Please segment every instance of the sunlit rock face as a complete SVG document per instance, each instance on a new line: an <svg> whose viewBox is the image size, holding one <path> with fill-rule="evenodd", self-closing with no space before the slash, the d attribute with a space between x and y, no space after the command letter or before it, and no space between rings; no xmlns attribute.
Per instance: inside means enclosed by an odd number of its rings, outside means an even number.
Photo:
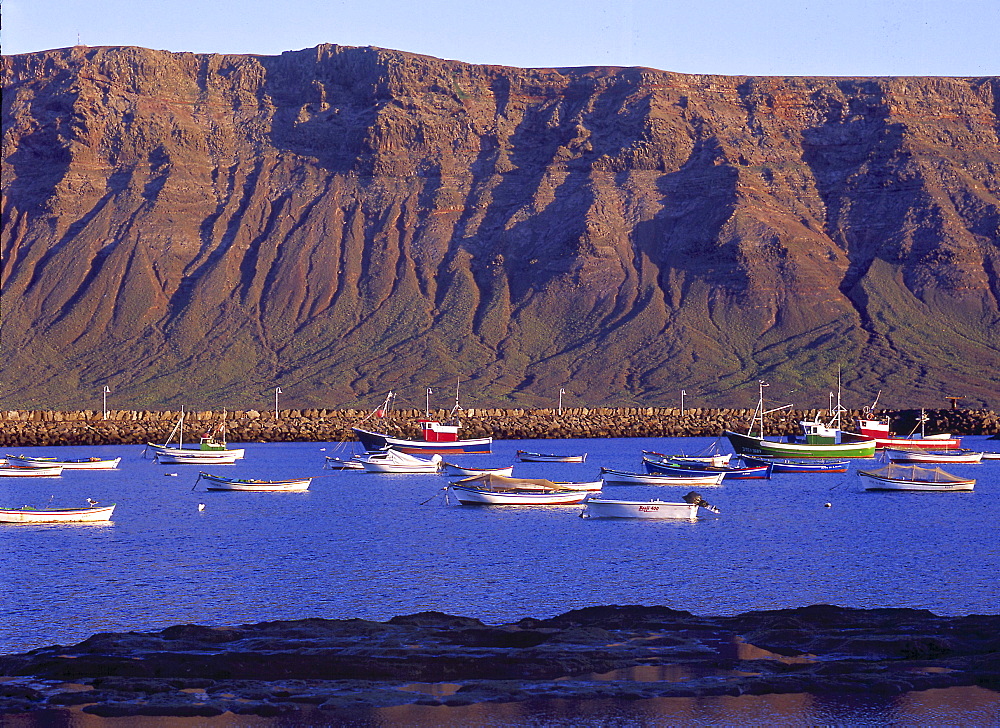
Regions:
<svg viewBox="0 0 1000 728"><path fill-rule="evenodd" d="M271 57L173 53L126 47L65 49L3 57L2 406L80 406L80 395L112 383L118 406L252 406L280 381L289 406L339 406L373 402L391 388L422 407L425 387L462 385L477 405L552 405L563 387L567 404L664 404L686 387L690 405L752 405L761 377L802 406L825 405L839 368L856 407L883 390L884 405L943 407L945 394L989 407L1000 390L1000 81L996 78L772 78L684 75L642 68L525 69L473 65L381 49L326 45Z"/></svg>

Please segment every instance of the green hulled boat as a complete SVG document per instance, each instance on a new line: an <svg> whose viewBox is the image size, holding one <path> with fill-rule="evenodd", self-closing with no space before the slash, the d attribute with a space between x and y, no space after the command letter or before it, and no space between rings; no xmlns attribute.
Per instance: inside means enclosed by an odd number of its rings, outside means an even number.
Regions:
<svg viewBox="0 0 1000 728"><path fill-rule="evenodd" d="M840 416L845 410L840 406L839 391L836 409L829 423L822 423L818 417L812 421L799 421L804 433L804 441L783 441L765 439L763 432L763 415L790 407L786 405L765 412L763 408L763 388L767 384L760 382L760 398L748 431L746 435L730 431L724 433L737 453L758 456L788 458L873 458L876 446L874 439L849 442L841 438ZM759 426L759 435L752 434L755 426Z"/></svg>
<svg viewBox="0 0 1000 728"><path fill-rule="evenodd" d="M874 458L876 444L874 440L851 443L829 442L782 442L726 431L725 433L737 454L744 454L758 456L790 458Z"/></svg>

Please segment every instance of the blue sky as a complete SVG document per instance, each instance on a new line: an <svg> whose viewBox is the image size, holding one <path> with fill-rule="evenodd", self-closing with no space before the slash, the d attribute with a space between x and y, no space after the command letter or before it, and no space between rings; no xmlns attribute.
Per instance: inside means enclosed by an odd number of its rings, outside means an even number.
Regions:
<svg viewBox="0 0 1000 728"><path fill-rule="evenodd" d="M390 48L468 62L533 67L608 65L644 66L677 72L747 75L921 76L979 76L1000 74L1000 0L755 0L506 0L487 4L470 0L326 0L322 2L296 0L2 0L2 53L11 54L75 45L133 45L176 51L271 54L329 43Z"/></svg>

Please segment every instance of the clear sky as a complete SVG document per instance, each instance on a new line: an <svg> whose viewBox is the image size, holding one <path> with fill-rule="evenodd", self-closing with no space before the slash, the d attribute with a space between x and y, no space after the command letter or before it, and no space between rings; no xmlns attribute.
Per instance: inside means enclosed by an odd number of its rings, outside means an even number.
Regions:
<svg viewBox="0 0 1000 728"><path fill-rule="evenodd" d="M468 62L526 67L558 67L599 65L644 66L677 72L745 75L934 76L1000 76L1000 0L491 0L157 0L2 0L0 42L4 55L76 45L132 45L176 51L272 55L326 43L389 48Z"/></svg>

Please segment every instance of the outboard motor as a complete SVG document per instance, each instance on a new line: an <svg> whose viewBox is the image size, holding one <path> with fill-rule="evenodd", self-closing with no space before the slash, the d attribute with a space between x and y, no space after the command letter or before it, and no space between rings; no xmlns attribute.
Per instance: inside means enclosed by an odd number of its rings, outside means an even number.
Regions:
<svg viewBox="0 0 1000 728"><path fill-rule="evenodd" d="M683 500L687 503L701 507L702 507L714 513L719 513L719 509L705 501L699 493L695 491L692 491L683 496Z"/></svg>

